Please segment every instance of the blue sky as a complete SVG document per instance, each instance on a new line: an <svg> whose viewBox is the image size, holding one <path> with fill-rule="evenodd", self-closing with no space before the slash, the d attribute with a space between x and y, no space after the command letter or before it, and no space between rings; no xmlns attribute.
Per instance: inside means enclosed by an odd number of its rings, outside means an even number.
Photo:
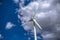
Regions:
<svg viewBox="0 0 60 40"><path fill-rule="evenodd" d="M17 16L17 13L14 13L17 11L14 9L18 8L18 4L17 6L15 3L14 4L12 0L1 0L0 3L1 3L0 8L0 34L1 34L3 38L0 38L0 40L28 40L29 36L30 38L31 36L32 35L28 34L25 33L27 33L27 31L25 31L21 25L21 21L20 21ZM6 25L9 21L10 22L14 24L15 26L16 24L16 26L10 29L5 29ZM26 5L31 1L27 2L26 0L25 5ZM33 38L30 39L33 40ZM18 19L19 21L18 23ZM25 34L26 34L26 35L23 35Z"/></svg>
<svg viewBox="0 0 60 40"><path fill-rule="evenodd" d="M25 40L24 37L24 33L27 31L23 31L25 30L20 26L21 24L22 23L18 23L17 13L16 15L15 11L17 10L15 10L17 7L18 6L14 4L12 0L2 0L1 2L2 4L0 6L0 34L4 35L3 36L3 39L1 40ZM15 27L8 30L5 29L6 24L7 22L11 22L16 25Z"/></svg>

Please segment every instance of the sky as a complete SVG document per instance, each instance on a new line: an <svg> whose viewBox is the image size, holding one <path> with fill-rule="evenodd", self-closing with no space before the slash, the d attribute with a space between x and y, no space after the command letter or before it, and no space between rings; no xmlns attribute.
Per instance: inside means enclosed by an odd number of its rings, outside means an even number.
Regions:
<svg viewBox="0 0 60 40"><path fill-rule="evenodd" d="M41 30L36 26L38 25L35 25L37 33L36 31L37 35L37 37L38 39L36 40L60 40L60 0L0 0L0 40L34 40L34 33L33 29L34 25L33 21L29 21L32 20L33 15L34 16L33 20L34 18L38 24L42 27L42 30ZM35 17L34 15L35 13Z"/></svg>

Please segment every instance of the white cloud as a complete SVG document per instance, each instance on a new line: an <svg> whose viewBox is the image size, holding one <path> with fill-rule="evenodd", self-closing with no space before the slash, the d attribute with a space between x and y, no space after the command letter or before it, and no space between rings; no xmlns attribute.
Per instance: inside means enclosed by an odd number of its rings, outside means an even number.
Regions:
<svg viewBox="0 0 60 40"><path fill-rule="evenodd" d="M30 36L29 38L28 36L28 40L31 40Z"/></svg>
<svg viewBox="0 0 60 40"><path fill-rule="evenodd" d="M45 1L46 2L42 2L41 5L42 8L46 8L50 7L50 3L49 3Z"/></svg>
<svg viewBox="0 0 60 40"><path fill-rule="evenodd" d="M14 3L19 3L19 0L13 0Z"/></svg>
<svg viewBox="0 0 60 40"><path fill-rule="evenodd" d="M41 37L39 36L37 36L37 39L41 39Z"/></svg>
<svg viewBox="0 0 60 40"><path fill-rule="evenodd" d="M1 33L0 35L0 39L3 39L3 37Z"/></svg>
<svg viewBox="0 0 60 40"><path fill-rule="evenodd" d="M13 23L9 22L8 21L5 28L8 29L10 29L15 26Z"/></svg>
<svg viewBox="0 0 60 40"><path fill-rule="evenodd" d="M56 35L52 34L47 34L43 35L43 38L52 38Z"/></svg>
<svg viewBox="0 0 60 40"><path fill-rule="evenodd" d="M48 40L52 40L47 38L52 38L53 40L56 40L57 39L57 37L59 37L60 36L58 33L60 32L60 30L58 28L60 28L60 24L59 23L60 23L60 13L57 10L60 10L60 8L57 9L57 7L56 4L54 4L54 2L52 0L44 0L49 2L44 2L42 1L42 3L37 1L34 1L32 2L28 5L27 6L21 8L21 13L20 14L24 15L21 17L18 15L18 18L23 19L21 20L22 21L22 25L24 29L27 31L31 30L33 32L33 27L35 26L32 24L32 22L29 22L29 20L28 19L31 19L32 16L36 13L37 13L36 18L35 18L37 21L41 25L42 28L42 30L40 31L40 30L38 30L38 28L36 27L37 31L40 33L40 32L42 32L42 34L45 34L43 35L44 38L48 39ZM57 36L56 38L54 37L55 34ZM55 24L59 24L59 27L57 27L58 25ZM57 32L57 29L59 30L59 32ZM45 32L46 31L48 32L48 34ZM59 8L60 6L58 6ZM37 10L36 7L37 7ZM52 32L53 32L53 35ZM52 4L53 3L53 4ZM56 9L57 9L57 10ZM59 16L58 15L59 15Z"/></svg>

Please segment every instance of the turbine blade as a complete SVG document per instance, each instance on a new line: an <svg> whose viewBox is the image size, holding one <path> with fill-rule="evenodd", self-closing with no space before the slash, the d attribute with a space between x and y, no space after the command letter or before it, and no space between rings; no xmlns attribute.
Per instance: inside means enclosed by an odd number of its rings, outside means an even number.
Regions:
<svg viewBox="0 0 60 40"><path fill-rule="evenodd" d="M42 28L37 22L34 18L33 20L38 27L42 30Z"/></svg>

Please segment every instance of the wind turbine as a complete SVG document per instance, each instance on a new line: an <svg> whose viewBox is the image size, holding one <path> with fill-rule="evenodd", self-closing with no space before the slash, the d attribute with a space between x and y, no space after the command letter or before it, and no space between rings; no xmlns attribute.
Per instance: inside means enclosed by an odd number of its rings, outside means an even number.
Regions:
<svg viewBox="0 0 60 40"><path fill-rule="evenodd" d="M37 26L41 31L42 29L42 28L39 24L34 17L35 17L36 13L31 19L31 20L28 21L33 21L34 29L34 40L38 40L37 39L36 27L35 25L37 25Z"/></svg>

